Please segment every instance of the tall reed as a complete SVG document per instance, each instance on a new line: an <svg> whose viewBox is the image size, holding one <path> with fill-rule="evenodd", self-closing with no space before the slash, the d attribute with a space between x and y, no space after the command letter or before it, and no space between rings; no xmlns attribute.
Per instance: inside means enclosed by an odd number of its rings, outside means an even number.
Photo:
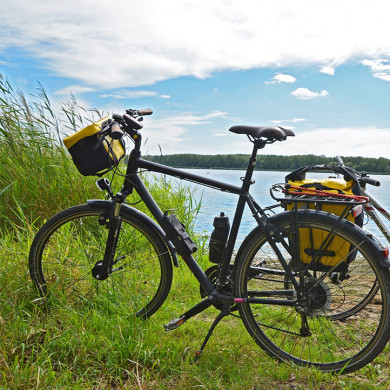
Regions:
<svg viewBox="0 0 390 390"><path fill-rule="evenodd" d="M60 123L53 111L44 89L40 88L32 103L27 101L22 92L14 90L8 81L0 74L0 213L1 217L0 226L7 224L18 224L22 220L31 222L40 217L46 217L54 211L68 204L75 195L75 188L89 192L87 182L77 175L70 159L66 156L66 152L60 144ZM78 190L76 196L80 195Z"/></svg>
<svg viewBox="0 0 390 390"><path fill-rule="evenodd" d="M23 93L15 90L9 82L0 74L0 228L11 225L16 226L23 224L30 225L49 217L61 209L84 202L90 198L102 197L94 183L96 177L82 177L75 167L68 153L62 144L63 137L72 133L103 116L96 110L87 110L79 106L73 95L61 105L58 115L54 111L43 87L39 86L38 91L32 101L28 101ZM186 210L184 203L191 198L187 188L173 188L170 183L159 180L149 179L153 184L154 190L161 193L164 209L180 208L180 214L187 215L187 221L195 212Z"/></svg>

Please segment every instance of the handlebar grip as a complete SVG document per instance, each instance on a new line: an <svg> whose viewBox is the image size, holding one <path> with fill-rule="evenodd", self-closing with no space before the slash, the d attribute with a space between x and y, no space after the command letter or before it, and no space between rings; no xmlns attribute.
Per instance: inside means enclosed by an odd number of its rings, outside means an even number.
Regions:
<svg viewBox="0 0 390 390"><path fill-rule="evenodd" d="M114 122L111 127L111 131L110 136L112 139L120 139L123 137L124 133L122 129L120 127L118 123Z"/></svg>
<svg viewBox="0 0 390 390"><path fill-rule="evenodd" d="M344 166L344 164L342 158L340 156L336 156L335 159L338 165L340 166Z"/></svg>
<svg viewBox="0 0 390 390"><path fill-rule="evenodd" d="M380 186L380 181L374 179L368 178L363 178L360 180L364 182L364 183L372 185L378 187Z"/></svg>
<svg viewBox="0 0 390 390"><path fill-rule="evenodd" d="M153 114L153 110L149 108L144 109L138 110L138 115L142 116L151 115Z"/></svg>

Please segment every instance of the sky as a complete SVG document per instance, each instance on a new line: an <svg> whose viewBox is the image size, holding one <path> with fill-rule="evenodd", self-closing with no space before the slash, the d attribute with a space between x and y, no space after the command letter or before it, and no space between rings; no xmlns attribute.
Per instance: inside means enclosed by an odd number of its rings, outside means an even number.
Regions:
<svg viewBox="0 0 390 390"><path fill-rule="evenodd" d="M2 0L0 19L0 73L28 96L36 94L39 83L43 85L54 107L58 107L72 93L82 107L110 113L123 113L126 108L153 108L154 114L144 119L144 153L160 154L185 153L217 154L249 153L252 146L245 136L231 133L227 130L233 125L282 126L293 129L296 136L266 147L261 153L286 155L303 154L383 157L390 158L390 53L390 1L313 0L274 1L252 0L95 0Z"/></svg>

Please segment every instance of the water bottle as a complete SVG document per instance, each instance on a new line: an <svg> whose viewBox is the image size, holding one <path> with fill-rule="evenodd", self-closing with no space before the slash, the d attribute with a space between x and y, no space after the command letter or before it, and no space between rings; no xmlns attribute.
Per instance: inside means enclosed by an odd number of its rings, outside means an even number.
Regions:
<svg viewBox="0 0 390 390"><path fill-rule="evenodd" d="M230 225L228 216L221 212L219 217L215 217L213 223L214 229L211 234L209 246L209 258L210 262L216 263L220 263L222 258L222 254L226 244L230 229Z"/></svg>

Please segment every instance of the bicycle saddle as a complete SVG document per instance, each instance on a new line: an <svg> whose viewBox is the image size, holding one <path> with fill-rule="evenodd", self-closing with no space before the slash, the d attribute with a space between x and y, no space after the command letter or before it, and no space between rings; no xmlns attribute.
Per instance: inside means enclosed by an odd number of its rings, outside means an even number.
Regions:
<svg viewBox="0 0 390 390"><path fill-rule="evenodd" d="M229 131L238 134L244 134L249 135L256 139L265 138L271 141L281 141L285 140L289 136L296 136L292 130L288 129L278 126L253 126L238 125L230 127Z"/></svg>

